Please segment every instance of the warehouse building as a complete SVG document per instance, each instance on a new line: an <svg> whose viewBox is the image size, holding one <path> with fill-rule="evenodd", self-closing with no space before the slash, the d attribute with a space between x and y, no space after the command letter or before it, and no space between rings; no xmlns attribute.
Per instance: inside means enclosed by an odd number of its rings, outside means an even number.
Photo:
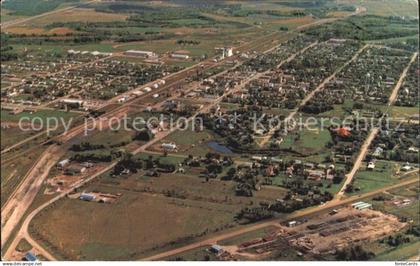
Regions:
<svg viewBox="0 0 420 266"><path fill-rule="evenodd" d="M124 55L140 57L145 58L157 58L157 54L153 53L155 52L149 51L133 50L129 50L123 53L126 54Z"/></svg>
<svg viewBox="0 0 420 266"><path fill-rule="evenodd" d="M352 203L352 207L358 210L369 209L373 208L372 207L372 204L363 202L357 202L353 204Z"/></svg>

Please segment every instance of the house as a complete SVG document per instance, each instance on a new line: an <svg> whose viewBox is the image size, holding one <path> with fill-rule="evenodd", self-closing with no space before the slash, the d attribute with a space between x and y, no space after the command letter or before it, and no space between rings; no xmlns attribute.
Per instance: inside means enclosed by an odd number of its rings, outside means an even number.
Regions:
<svg viewBox="0 0 420 266"><path fill-rule="evenodd" d="M290 221L287 223L288 227L293 227L297 225L297 223L294 219L293 221Z"/></svg>
<svg viewBox="0 0 420 266"><path fill-rule="evenodd" d="M414 146L408 148L408 152L418 153L419 151L420 150L416 147L412 147Z"/></svg>
<svg viewBox="0 0 420 266"><path fill-rule="evenodd" d="M381 157L384 151L383 148L379 147L377 147L373 153L373 156L376 157Z"/></svg>
<svg viewBox="0 0 420 266"><path fill-rule="evenodd" d="M401 169L403 171L409 171L413 168L408 164L405 164Z"/></svg>
<svg viewBox="0 0 420 266"><path fill-rule="evenodd" d="M86 171L86 167L85 167L81 165L74 165L67 167L65 170L65 174L68 175L82 174L83 173Z"/></svg>
<svg viewBox="0 0 420 266"><path fill-rule="evenodd" d="M36 256L31 252L27 252L24 257L23 259L26 261L36 261L38 260Z"/></svg>
<svg viewBox="0 0 420 266"><path fill-rule="evenodd" d="M369 170L373 170L375 167L375 163L372 161L368 163L367 169Z"/></svg>
<svg viewBox="0 0 420 266"><path fill-rule="evenodd" d="M65 159L63 160L59 162L58 161L57 167L61 169L62 169L70 163L70 159Z"/></svg>
<svg viewBox="0 0 420 266"><path fill-rule="evenodd" d="M176 150L177 148L176 144L174 143L164 143L160 146L164 149L167 150Z"/></svg>
<svg viewBox="0 0 420 266"><path fill-rule="evenodd" d="M350 136L351 134L350 130L344 127L340 127L340 128L336 130L338 136L343 137L341 138L346 138Z"/></svg>
<svg viewBox="0 0 420 266"><path fill-rule="evenodd" d="M324 171L318 170L306 170L306 171L308 174L308 179L311 180L321 180L325 175Z"/></svg>

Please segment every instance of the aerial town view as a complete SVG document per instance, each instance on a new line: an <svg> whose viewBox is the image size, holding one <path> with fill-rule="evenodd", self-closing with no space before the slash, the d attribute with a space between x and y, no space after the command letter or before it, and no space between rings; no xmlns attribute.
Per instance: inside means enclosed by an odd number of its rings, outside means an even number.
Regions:
<svg viewBox="0 0 420 266"><path fill-rule="evenodd" d="M321 261L370 261L381 264L416 265L420 259L420 194L419 5L416 0L6 0L1 0L1 262L60 264L64 261L85 262L151 263L155 261L231 261L294 263L305 261L319 265Z"/></svg>

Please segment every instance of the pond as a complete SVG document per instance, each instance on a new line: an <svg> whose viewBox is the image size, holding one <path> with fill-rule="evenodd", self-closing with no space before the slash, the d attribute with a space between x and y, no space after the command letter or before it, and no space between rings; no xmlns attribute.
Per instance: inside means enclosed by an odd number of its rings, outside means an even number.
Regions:
<svg viewBox="0 0 420 266"><path fill-rule="evenodd" d="M233 154L233 152L227 147L218 143L219 142L213 141L209 141L207 144L209 147L217 152L227 154Z"/></svg>

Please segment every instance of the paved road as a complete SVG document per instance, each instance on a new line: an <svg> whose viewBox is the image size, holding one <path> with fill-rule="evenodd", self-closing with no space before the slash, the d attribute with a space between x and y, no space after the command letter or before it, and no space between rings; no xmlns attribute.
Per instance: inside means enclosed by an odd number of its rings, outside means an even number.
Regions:
<svg viewBox="0 0 420 266"><path fill-rule="evenodd" d="M219 241L233 237L272 225L278 226L280 222L281 223L288 220L293 219L301 218L301 217L313 214L333 208L349 204L355 201L374 196L374 195L385 192L385 191L405 186L413 184L418 182L417 176L416 178L404 181L399 184L383 188L357 196L350 197L342 200L333 201L328 204L322 205L315 208L311 208L300 211L295 212L289 215L283 219L274 219L267 221L255 224L238 229L234 231L228 232L206 239L178 248L167 251L148 257L141 259L145 261L157 260L161 260L174 255L185 252L189 250L201 247L215 244Z"/></svg>

